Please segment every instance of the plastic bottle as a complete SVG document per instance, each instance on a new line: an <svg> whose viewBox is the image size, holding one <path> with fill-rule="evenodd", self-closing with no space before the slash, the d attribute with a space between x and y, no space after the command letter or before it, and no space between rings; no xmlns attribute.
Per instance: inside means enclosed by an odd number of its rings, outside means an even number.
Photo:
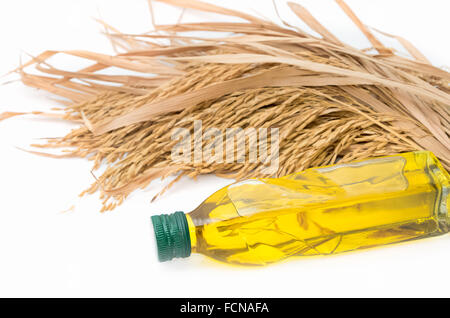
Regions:
<svg viewBox="0 0 450 318"><path fill-rule="evenodd" d="M448 232L450 223L449 175L432 153L421 151L311 169L276 179L264 178L252 179L232 184L216 192L190 213L177 212L173 214L153 216L152 220L157 243L159 261L166 261L176 257L187 257L193 252L203 254L224 262L247 265L264 265L294 256L327 255L444 234Z"/></svg>

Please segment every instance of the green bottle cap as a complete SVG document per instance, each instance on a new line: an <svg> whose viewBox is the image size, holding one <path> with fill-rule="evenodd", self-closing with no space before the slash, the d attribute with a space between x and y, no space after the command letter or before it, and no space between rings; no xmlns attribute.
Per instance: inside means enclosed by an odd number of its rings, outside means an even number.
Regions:
<svg viewBox="0 0 450 318"><path fill-rule="evenodd" d="M151 218L156 238L158 254L158 258L160 262L168 261L174 258L184 258L190 256L191 252L191 246L188 223L185 214L182 212L176 212L169 215L165 214L153 216Z"/></svg>

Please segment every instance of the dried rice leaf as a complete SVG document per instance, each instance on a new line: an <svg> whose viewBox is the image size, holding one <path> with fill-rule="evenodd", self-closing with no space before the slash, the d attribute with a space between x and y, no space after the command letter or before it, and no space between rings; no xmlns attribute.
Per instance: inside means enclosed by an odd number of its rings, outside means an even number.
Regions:
<svg viewBox="0 0 450 318"><path fill-rule="evenodd" d="M393 55L392 51L384 46L370 31L361 21L355 14L347 4L342 0L335 0L336 2L349 17L355 24L364 34L371 43L376 50L381 54Z"/></svg>
<svg viewBox="0 0 450 318"><path fill-rule="evenodd" d="M322 25L311 15L307 9L300 5L292 2L287 2L292 11L310 27L315 31L321 35L324 39L334 43L338 45L342 45L342 43L329 31Z"/></svg>

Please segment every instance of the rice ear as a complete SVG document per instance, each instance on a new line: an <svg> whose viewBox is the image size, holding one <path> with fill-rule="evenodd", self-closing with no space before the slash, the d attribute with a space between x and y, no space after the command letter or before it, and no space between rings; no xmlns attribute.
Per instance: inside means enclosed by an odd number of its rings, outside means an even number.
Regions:
<svg viewBox="0 0 450 318"><path fill-rule="evenodd" d="M174 128L182 128L194 134L193 122L201 120L204 129L214 128L220 131L233 127L252 128L279 128L279 168L272 176L281 176L314 166L325 165L370 157L424 149L434 152L446 168L450 169L450 73L432 65L420 51L405 39L367 27L342 0L335 1L367 38L378 53L372 54L343 43L305 8L295 3L289 2L290 10L321 36L317 37L283 21L283 26L244 13L195 0L156 0L171 5L241 18L242 22L204 22L157 25L154 18L155 13L148 0L154 31L141 34L123 34L103 21L99 21L115 48L124 52L110 55L81 50L61 51L46 51L15 69L25 85L46 90L63 98L64 108L56 113L33 113L81 123L80 127L59 138L46 139L46 143L34 147L49 149L64 149L61 156L38 151L32 153L52 157L83 157L93 161L93 170L105 165L106 169L83 194L90 194L99 191L103 200L103 211L112 209L136 189L147 187L156 178L175 177L154 199L164 193L171 185L184 176L192 178L205 174L237 179L268 176L264 173L264 164L270 157L261 162L228 163L224 162L173 162L171 153L179 141L170 134ZM59 53L91 61L90 65L77 71L70 71L52 66L48 60ZM397 55L376 38L372 30L397 39L411 55L411 59ZM246 157L255 142L248 138L239 143L234 155L243 147ZM193 31L229 33L221 36L194 36L188 33ZM217 144L205 139L200 146L205 151L215 151ZM26 114L19 112L0 113L0 120ZM121 68L120 74L105 74L104 69ZM38 73L31 74L26 70L33 66Z"/></svg>

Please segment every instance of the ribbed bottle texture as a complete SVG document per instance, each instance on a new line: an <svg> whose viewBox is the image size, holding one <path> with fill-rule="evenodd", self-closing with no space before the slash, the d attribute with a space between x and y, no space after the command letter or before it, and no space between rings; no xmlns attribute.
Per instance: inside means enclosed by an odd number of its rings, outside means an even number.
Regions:
<svg viewBox="0 0 450 318"><path fill-rule="evenodd" d="M158 257L161 262L167 261L177 257L181 258L190 256L191 248L189 234L189 230L185 214L182 212L176 212L169 215L165 214L154 216L152 216L152 221L158 249Z"/></svg>

